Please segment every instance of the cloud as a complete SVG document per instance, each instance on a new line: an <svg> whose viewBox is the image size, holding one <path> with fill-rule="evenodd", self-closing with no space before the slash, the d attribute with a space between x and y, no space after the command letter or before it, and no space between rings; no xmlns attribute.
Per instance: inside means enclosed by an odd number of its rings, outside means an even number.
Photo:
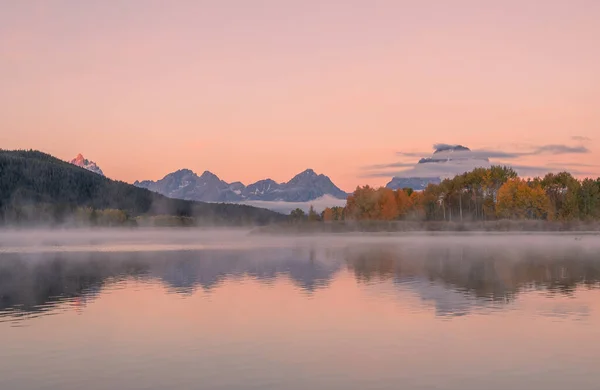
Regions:
<svg viewBox="0 0 600 390"><path fill-rule="evenodd" d="M413 157L420 158L430 153L427 152L396 152L396 155L400 156Z"/></svg>
<svg viewBox="0 0 600 390"><path fill-rule="evenodd" d="M451 161L449 162L430 164L417 164L413 167L408 169L395 171L391 170L378 170L367 173L361 176L367 178L387 177L412 178L416 177L423 178L440 178L452 177L456 175L471 171L476 168L488 168L492 165L508 166L514 169L521 177L531 177L542 176L548 173L556 173L567 170L574 175L594 175L595 173L588 170L581 170L564 165L539 165L541 166L513 164L506 162L488 162L482 161L466 163L456 163Z"/></svg>
<svg viewBox="0 0 600 390"><path fill-rule="evenodd" d="M395 162L397 163L382 164L378 164L361 167L361 170L369 170L378 169L395 168L408 167L412 167L416 164L412 163L400 162Z"/></svg>
<svg viewBox="0 0 600 390"><path fill-rule="evenodd" d="M309 202L295 202L273 201L264 201L254 200L238 202L238 203L256 207L263 208L282 213L288 214L294 209L299 208L306 212L309 211L310 206L313 206L314 210L319 213L328 207L343 207L346 203L346 199L339 199L329 195L325 195Z"/></svg>
<svg viewBox="0 0 600 390"><path fill-rule="evenodd" d="M556 166L565 168L568 167L581 167L592 168L596 168L600 167L599 165L593 164L580 163L566 162L551 162L546 165L551 166Z"/></svg>
<svg viewBox="0 0 600 390"><path fill-rule="evenodd" d="M569 169L564 166L554 166L542 165L538 166L534 165L506 164L498 164L501 165L508 165L516 171L521 176L525 177L529 177L542 176L548 173L557 173L562 171L567 170L571 173L577 175L586 173L578 170Z"/></svg>
<svg viewBox="0 0 600 390"><path fill-rule="evenodd" d="M433 148L437 150L440 149L442 149L455 148L459 146L459 144L453 144L441 143L437 143L433 145Z"/></svg>
<svg viewBox="0 0 600 390"><path fill-rule="evenodd" d="M572 140L582 142L589 141L593 140L591 138L584 136L580 136L576 135L571 137Z"/></svg>
<svg viewBox="0 0 600 390"><path fill-rule="evenodd" d="M548 144L529 147L527 151L521 149L517 151L510 150L476 149L469 151L444 151L433 154L429 153L399 152L395 154L404 157L426 157L443 161L424 163L417 163L402 161L384 164L377 164L363 167L362 169L368 171L360 177L395 177L410 178L414 177L427 178L450 177L482 167L487 168L493 165L505 165L513 167L520 175L527 177L543 175L549 172L558 172L562 170L567 170L576 175L585 175L594 173L576 169L572 167L582 167L586 168L595 167L584 164L570 163L556 163L540 166L515 165L514 162L520 158L531 156L548 155L556 156L591 153L586 146L575 146L560 144ZM437 143L432 146L437 150L456 145ZM392 169L394 168L407 168L405 169Z"/></svg>
<svg viewBox="0 0 600 390"><path fill-rule="evenodd" d="M532 154L551 154L555 155L562 154L586 154L590 152L586 147L582 146L571 146L559 144L554 144L552 145L546 145L538 147Z"/></svg>
<svg viewBox="0 0 600 390"><path fill-rule="evenodd" d="M464 157L465 158L487 158L516 159L521 157L545 154L557 155L572 154L586 154L591 152L586 146L572 146L561 144L549 144L535 147L527 151L508 151L489 149L473 149L469 151L464 151L442 152L436 154L436 157L442 157L446 155L456 158ZM427 156L431 156L431 153L423 152L397 152L396 155L406 157L413 157L422 158ZM442 143L437 143L432 146L436 150L457 145ZM372 167L383 167L383 165L392 165L390 164L377 164Z"/></svg>
<svg viewBox="0 0 600 390"><path fill-rule="evenodd" d="M438 163L414 164L407 169L393 171L387 170L376 170L363 175L363 177L399 177L408 178L413 177L428 178L432 178L453 176L457 174L467 172L479 167L489 168L492 165L489 161L472 159L466 159L464 160L455 160Z"/></svg>

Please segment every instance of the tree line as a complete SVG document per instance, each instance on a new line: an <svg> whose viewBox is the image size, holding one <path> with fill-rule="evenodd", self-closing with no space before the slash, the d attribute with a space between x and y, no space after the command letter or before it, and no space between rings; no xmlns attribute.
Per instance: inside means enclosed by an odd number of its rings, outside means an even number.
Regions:
<svg viewBox="0 0 600 390"><path fill-rule="evenodd" d="M512 168L504 166L493 166L489 168L481 168L444 180L439 184L429 184L424 191L414 191L409 188L396 190L366 186L359 186L348 198L345 207L337 207L327 208L319 215L309 213L308 219L325 221L396 220L439 221L463 222L508 219L512 220L587 221L600 219L600 178L579 180L568 172L548 173L544 177L528 178L520 178ZM302 217L297 210L291 215L293 221Z"/></svg>

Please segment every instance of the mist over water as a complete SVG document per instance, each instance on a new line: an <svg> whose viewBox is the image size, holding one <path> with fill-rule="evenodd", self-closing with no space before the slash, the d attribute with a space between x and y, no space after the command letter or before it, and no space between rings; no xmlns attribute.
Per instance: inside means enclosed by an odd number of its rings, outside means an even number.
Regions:
<svg viewBox="0 0 600 390"><path fill-rule="evenodd" d="M245 230L140 230L5 231L0 234L0 365L0 389L153 389L176 388L224 389L503 389L507 388L596 389L600 376L596 368L600 350L594 346L600 335L600 236L593 234L361 234L282 236L254 235Z"/></svg>

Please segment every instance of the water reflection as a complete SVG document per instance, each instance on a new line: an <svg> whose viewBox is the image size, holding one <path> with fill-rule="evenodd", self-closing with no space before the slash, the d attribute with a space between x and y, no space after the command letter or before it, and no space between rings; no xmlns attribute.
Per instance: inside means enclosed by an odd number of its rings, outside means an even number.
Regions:
<svg viewBox="0 0 600 390"><path fill-rule="evenodd" d="M550 293L570 294L579 286L595 287L600 279L600 262L596 254L571 248L563 252L527 249L515 254L504 250L490 251L467 247L456 248L430 248L420 251L407 252L393 248L377 249L357 254L348 254L347 261L358 281L367 283L375 279L381 280L391 279L399 283L419 279L442 283L448 288L493 300L510 301L520 291L526 289L546 289Z"/></svg>
<svg viewBox="0 0 600 390"><path fill-rule="evenodd" d="M535 290L553 294L569 295L579 288L596 288L600 281L600 262L595 252L573 247L549 251L542 248L530 248L515 250L463 245L425 246L405 245L348 245L342 248L310 247L258 249L239 251L218 250L165 252L104 253L0 254L0 318L13 320L57 312L65 302L80 308L88 301L93 300L105 285L133 278L141 280L159 281L175 294L190 295L200 288L209 291L225 280L248 277L267 284L284 277L292 281L301 292L311 294L321 289L326 289L340 271L351 273L359 285L365 288L382 285L391 285L399 291L409 291L425 301L434 303L437 315L465 315L478 308L499 307L515 300L521 292Z"/></svg>

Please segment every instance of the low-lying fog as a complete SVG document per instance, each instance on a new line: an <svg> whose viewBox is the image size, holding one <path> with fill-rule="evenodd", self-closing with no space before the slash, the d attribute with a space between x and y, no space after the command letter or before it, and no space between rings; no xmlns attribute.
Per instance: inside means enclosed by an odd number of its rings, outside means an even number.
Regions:
<svg viewBox="0 0 600 390"><path fill-rule="evenodd" d="M309 293L330 286L334 280L350 275L366 286L373 282L381 284L391 280L397 288L403 286L428 299L435 299L438 313L465 313L464 303L488 306L488 301L511 302L520 292L533 287L568 294L580 287L600 288L600 234L543 233L360 233L309 235L279 235L255 234L252 230L234 229L96 229L91 230L29 230L0 232L0 316L26 312L50 311L60 302L78 297L90 297L119 280L135 280L156 281L176 293L191 294L199 288L207 291L227 280L242 280L246 278L262 283L270 283L281 278L290 280L300 289Z"/></svg>
<svg viewBox="0 0 600 390"><path fill-rule="evenodd" d="M468 248L499 251L506 254L526 250L547 251L578 249L588 251L600 250L600 233L528 233L524 232L496 233L433 232L429 233L354 233L332 234L291 235L252 234L252 230L244 229L150 229L17 230L0 231L0 253L82 251L153 251L218 249L233 250L304 247L319 248L338 248L395 247L399 250L418 252L428 248Z"/></svg>

